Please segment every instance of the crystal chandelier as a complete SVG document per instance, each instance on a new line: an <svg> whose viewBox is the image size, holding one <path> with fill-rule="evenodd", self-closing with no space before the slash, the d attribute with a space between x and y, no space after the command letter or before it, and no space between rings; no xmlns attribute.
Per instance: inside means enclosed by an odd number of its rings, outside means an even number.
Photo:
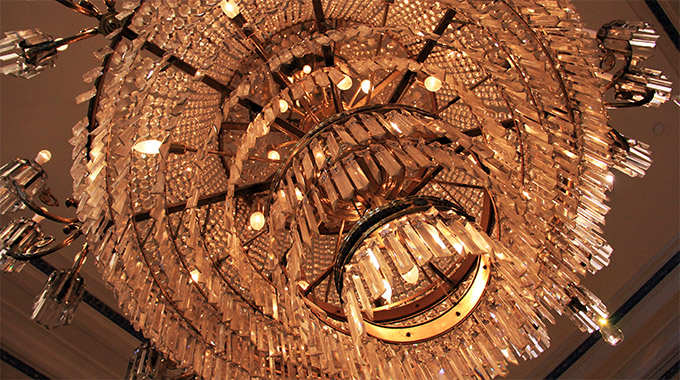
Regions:
<svg viewBox="0 0 680 380"><path fill-rule="evenodd" d="M537 0L462 1L272 0L266 1L168 0L124 1L119 12L110 0L104 13L88 2L58 1L99 20L100 27L57 41L36 30L8 33L0 43L0 71L27 79L53 64L59 47L97 33L107 35L112 44L95 52L104 62L84 76L94 87L76 99L90 102L89 114L73 127L73 182L77 221L66 219L76 236L82 233L104 279L112 286L125 313L155 346L143 345L128 370L153 377L163 372L166 359L202 378L287 377L398 378L490 378L508 375L509 365L538 356L550 344L545 325L555 322L555 314L566 315L584 332L600 331L607 343L618 344L623 334L607 322L607 308L579 281L608 265L612 249L601 236L614 169L631 176L643 176L650 163L648 145L620 134L608 124L607 109L636 106L658 106L670 98L670 83L662 73L639 65L651 54L658 37L649 24L615 21L594 32L585 30L569 1ZM39 219L17 221L0 232L0 258L7 271L39 252ZM20 159L3 167L2 213L22 207L43 191L44 180L29 193L15 166L42 174L41 162ZM87 247L71 269L51 281L74 281ZM20 245L16 228L33 231Z"/></svg>

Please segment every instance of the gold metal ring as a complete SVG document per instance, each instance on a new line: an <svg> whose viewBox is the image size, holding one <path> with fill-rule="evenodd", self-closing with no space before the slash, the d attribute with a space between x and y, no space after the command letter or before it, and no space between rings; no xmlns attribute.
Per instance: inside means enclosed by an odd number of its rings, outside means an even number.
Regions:
<svg viewBox="0 0 680 380"><path fill-rule="evenodd" d="M479 257L473 282L468 291L459 302L445 313L434 319L425 323L417 325L405 327L389 327L377 325L365 320L366 332L370 335L387 342L400 344L421 342L431 339L448 332L470 315L477 305L483 294L490 277L490 260L488 255L483 255Z"/></svg>

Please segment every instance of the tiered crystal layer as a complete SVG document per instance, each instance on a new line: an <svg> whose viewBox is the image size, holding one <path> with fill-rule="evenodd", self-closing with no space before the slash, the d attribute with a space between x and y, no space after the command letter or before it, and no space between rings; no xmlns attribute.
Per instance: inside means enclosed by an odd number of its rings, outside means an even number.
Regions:
<svg viewBox="0 0 680 380"><path fill-rule="evenodd" d="M277 377L430 378L446 373L453 377L491 377L508 374L508 364L537 356L549 344L543 323L553 321L552 312L568 314L583 330L593 331L607 311L594 295L579 285L580 277L607 265L611 249L600 236L613 166L637 172L645 168L643 144L631 154L614 150L603 102L595 41L584 32L569 1L327 1L239 2L240 16L227 16L217 1L155 1L123 3L125 9L134 10L129 27L136 37L131 42L114 33L112 46L96 53L105 58L97 83L96 116L74 126L74 189L79 201L78 214L104 278L112 285L126 314L171 360L205 378ZM460 223L454 237L483 248L488 279L481 302L446 335L414 345L394 345L364 333L361 314L371 314L364 302L388 295L370 255L356 255L361 271L346 276L355 289L343 303L331 286L331 276L321 277L333 264L341 240L366 213L386 202L412 195L425 195L454 202L476 223ZM409 219L387 240L382 260L373 252L383 279L388 268L402 282L391 289L393 301L425 284L409 272L432 261L418 244L439 244L422 236L436 227L440 238L448 236L435 224L414 225ZM136 141L162 141L158 155L133 150ZM257 230L249 225L250 214L266 208L267 228ZM328 320L308 295L326 302L338 319ZM423 84L428 76L441 80L442 88L430 93ZM396 244L413 243L399 260ZM447 239L445 252L456 254L456 246ZM480 223L494 214L490 229ZM457 287L465 294L467 281Z"/></svg>

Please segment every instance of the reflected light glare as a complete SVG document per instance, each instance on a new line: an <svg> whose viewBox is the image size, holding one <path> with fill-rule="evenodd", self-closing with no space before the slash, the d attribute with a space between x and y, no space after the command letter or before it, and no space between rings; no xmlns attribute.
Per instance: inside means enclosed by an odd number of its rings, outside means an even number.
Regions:
<svg viewBox="0 0 680 380"><path fill-rule="evenodd" d="M190 272L190 275L193 282L198 282L200 277L200 271L197 269L195 269Z"/></svg>
<svg viewBox="0 0 680 380"><path fill-rule="evenodd" d="M303 200L304 196L302 192L301 192L299 188L295 188L295 192L297 200L299 201Z"/></svg>
<svg viewBox="0 0 680 380"><path fill-rule="evenodd" d="M386 279L382 279L384 286L386 290L385 291L380 297L387 301L387 303L391 303L392 292L392 288L388 281Z"/></svg>
<svg viewBox="0 0 680 380"><path fill-rule="evenodd" d="M419 273L418 274L418 269L415 265L410 271L402 275L403 279L410 284L414 284L417 282Z"/></svg>
<svg viewBox="0 0 680 380"><path fill-rule="evenodd" d="M145 154L158 154L160 147L163 143L161 141L150 139L152 140L145 140L135 143L133 149L140 153Z"/></svg>

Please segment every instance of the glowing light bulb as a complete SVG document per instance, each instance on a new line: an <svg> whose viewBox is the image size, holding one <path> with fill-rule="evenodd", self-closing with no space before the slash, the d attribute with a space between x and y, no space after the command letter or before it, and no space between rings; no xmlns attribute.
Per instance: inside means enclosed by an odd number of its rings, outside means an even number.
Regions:
<svg viewBox="0 0 680 380"><path fill-rule="evenodd" d="M367 79L366 79L361 82L361 89L364 93L368 94L371 88L371 81Z"/></svg>
<svg viewBox="0 0 680 380"><path fill-rule="evenodd" d="M442 84L441 80L433 76L430 76L425 79L424 83L425 87L428 91L435 92L439 90L442 86Z"/></svg>
<svg viewBox="0 0 680 380"><path fill-rule="evenodd" d="M39 164L41 165L50 161L51 157L51 152L48 150L41 150L37 155L34 160Z"/></svg>
<svg viewBox="0 0 680 380"><path fill-rule="evenodd" d="M62 52L60 51L64 51L68 49L69 45L67 44L65 45L63 45L56 48L56 50Z"/></svg>
<svg viewBox="0 0 680 380"><path fill-rule="evenodd" d="M304 65L302 69L302 71L306 74L307 74L311 73L312 69L313 68L309 65Z"/></svg>
<svg viewBox="0 0 680 380"><path fill-rule="evenodd" d="M137 142L133 147L133 149L140 153L145 154L158 154L162 142L157 140L149 139L151 140L145 140Z"/></svg>
<svg viewBox="0 0 680 380"><path fill-rule="evenodd" d="M353 83L352 79L349 76L345 75L343 79L339 82L338 82L337 86L340 90L344 90L342 91L348 90L352 87Z"/></svg>
<svg viewBox="0 0 680 380"><path fill-rule="evenodd" d="M255 230L260 230L264 227L265 223L265 217L263 213L259 211L258 211L251 213L250 220L250 226Z"/></svg>
<svg viewBox="0 0 680 380"><path fill-rule="evenodd" d="M282 99L280 99L279 102L280 112L283 113L287 112L289 108L289 106L288 102Z"/></svg>
<svg viewBox="0 0 680 380"><path fill-rule="evenodd" d="M227 16L228 17L232 19L236 17L240 12L238 5L233 1L222 0L220 3L220 6L222 10Z"/></svg>
<svg viewBox="0 0 680 380"><path fill-rule="evenodd" d="M267 158L270 160L276 160L276 161L280 160L280 155L278 151L271 149L273 150L269 150L267 154Z"/></svg>

